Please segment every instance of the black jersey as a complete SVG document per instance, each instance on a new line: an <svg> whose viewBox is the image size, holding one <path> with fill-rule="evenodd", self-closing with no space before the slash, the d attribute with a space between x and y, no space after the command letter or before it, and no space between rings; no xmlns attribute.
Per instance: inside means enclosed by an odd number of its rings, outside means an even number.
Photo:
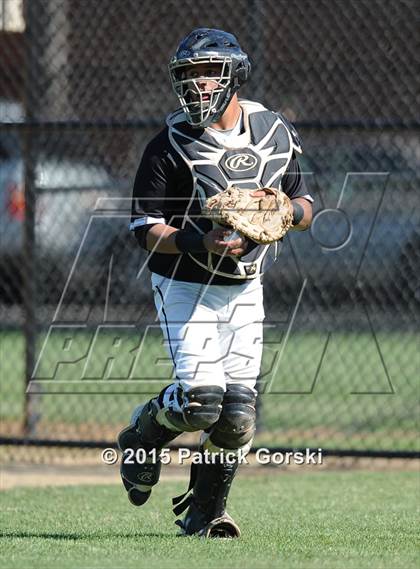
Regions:
<svg viewBox="0 0 420 569"><path fill-rule="evenodd" d="M240 101L244 117L244 132L233 139L223 143L211 134L211 129L192 129L179 111L168 117L167 126L147 145L136 175L133 192L132 215L130 229L134 231L140 244L144 247L147 230L155 223L164 223L177 228L185 228L204 233L215 227L214 222L201 217L200 213L206 199L212 195L225 189L231 183L249 188L255 188L267 186L280 187L290 198L303 197L312 201L300 172L296 152L301 152L300 143L295 130L284 118L266 109L257 103ZM277 258L282 242L271 245L260 245L249 240L249 244L243 257L221 257L213 253L193 254L163 254L149 251L148 266L151 271L173 279L194 282L230 285L258 277Z"/></svg>

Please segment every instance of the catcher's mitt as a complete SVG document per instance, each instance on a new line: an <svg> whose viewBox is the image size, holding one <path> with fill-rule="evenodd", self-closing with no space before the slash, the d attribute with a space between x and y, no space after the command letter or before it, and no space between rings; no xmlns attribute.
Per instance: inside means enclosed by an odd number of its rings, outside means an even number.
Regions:
<svg viewBox="0 0 420 569"><path fill-rule="evenodd" d="M279 240L285 235L292 225L293 217L293 208L290 200L286 194L280 190L273 188L265 188L253 190L231 186L224 191L208 199L203 209L202 214L207 217L222 225L228 225L238 232L258 243L265 244Z"/></svg>

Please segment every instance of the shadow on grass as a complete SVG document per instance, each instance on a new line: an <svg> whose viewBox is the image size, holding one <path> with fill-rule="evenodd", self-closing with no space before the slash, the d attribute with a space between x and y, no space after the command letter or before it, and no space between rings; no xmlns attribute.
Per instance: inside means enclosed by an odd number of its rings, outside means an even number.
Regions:
<svg viewBox="0 0 420 569"><path fill-rule="evenodd" d="M175 537L174 533L166 532L139 532L123 533L94 533L86 534L74 532L72 533L65 532L61 533L37 532L2 532L0 539L9 538L30 538L28 539L39 538L57 540L85 540L109 538L111 539L116 538L124 538L128 539L146 537Z"/></svg>

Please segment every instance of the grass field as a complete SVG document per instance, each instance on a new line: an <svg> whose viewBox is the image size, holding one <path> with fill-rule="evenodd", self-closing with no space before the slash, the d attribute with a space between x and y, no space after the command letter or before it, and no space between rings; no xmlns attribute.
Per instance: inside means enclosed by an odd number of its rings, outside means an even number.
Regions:
<svg viewBox="0 0 420 569"><path fill-rule="evenodd" d="M238 476L231 493L229 510L241 527L243 534L239 540L201 540L195 537L178 537L170 504L171 497L185 490L185 482L162 481L149 501L141 510L130 506L120 486L82 486L53 488L15 489L1 493L2 508L1 533L2 567L17 569L22 567L41 568L137 568L190 569L207 568L238 569L279 567L313 569L381 569L418 569L420 561L418 517L419 477L415 472L395 472L326 471L309 473L284 473L252 477Z"/></svg>
<svg viewBox="0 0 420 569"><path fill-rule="evenodd" d="M418 446L418 418L419 404L420 334L404 333L378 333L374 339L371 334L338 332L330 336L311 332L291 335L283 350L280 338L266 333L262 371L271 388L261 397L262 409L263 440L274 445L292 444L317 446L416 450ZM46 345L37 375L44 377L51 373L58 356L76 359L73 363L60 364L52 381L38 383L36 388L43 391L37 403L44 431L52 437L67 424L72 426L73 433L86 424L97 425L96 438L101 438L101 428L126 423L134 405L148 398L171 381L171 370L158 330L145 340L133 379L124 379L129 374L131 358L127 356L135 352L139 344L139 335L119 333L125 346L121 356L113 351L113 336L105 333L93 341L93 333L78 332L73 338L73 355L66 355L66 333L55 333ZM17 421L22 417L24 397L24 344L21 332L0 332L3 367L2 392L2 414L5 430L8 421ZM93 381L82 380L87 357L75 357L88 354L91 346L88 375L103 378ZM282 354L278 367L273 370L276 354ZM160 358L166 358L162 366L154 363ZM116 358L109 362L110 354ZM152 383L149 377L157 377Z"/></svg>

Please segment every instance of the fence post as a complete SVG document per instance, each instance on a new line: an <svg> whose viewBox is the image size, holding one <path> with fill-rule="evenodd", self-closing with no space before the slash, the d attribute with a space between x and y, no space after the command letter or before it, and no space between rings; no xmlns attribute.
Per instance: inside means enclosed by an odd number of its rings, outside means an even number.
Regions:
<svg viewBox="0 0 420 569"><path fill-rule="evenodd" d="M23 265L22 269L23 279L24 332L25 342L25 385L24 416L24 435L34 437L39 417L39 395L30 392L30 383L35 364L36 338L36 257L35 230L36 198L36 152L33 139L34 130L31 124L36 118L36 108L39 103L37 99L37 86L39 59L37 51L36 20L37 16L35 3L28 0L25 4L25 18L26 22L25 39L25 119L29 126L24 130L23 151L25 207L23 238Z"/></svg>
<svg viewBox="0 0 420 569"><path fill-rule="evenodd" d="M265 94L265 60L266 54L264 46L264 4L262 0L250 0L248 24L248 44L249 54L252 65L250 80L250 84L253 94L252 99L264 104Z"/></svg>

